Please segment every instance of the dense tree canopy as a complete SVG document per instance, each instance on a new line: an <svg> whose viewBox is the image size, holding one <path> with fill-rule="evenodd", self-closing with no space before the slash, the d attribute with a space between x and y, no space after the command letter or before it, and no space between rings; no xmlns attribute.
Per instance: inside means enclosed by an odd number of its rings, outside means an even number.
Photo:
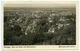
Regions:
<svg viewBox="0 0 80 51"><path fill-rule="evenodd" d="M4 14L5 12L4 19L4 44L7 45L53 45L51 44L56 45L75 45L76 43L76 15L72 13L74 11L71 11L71 13L72 15L67 14L65 10L64 13L65 11L65 15L61 14L63 15L59 14L64 12L57 10L57 13L55 10L54 12L50 11L45 11L41 12L41 10L38 12L37 13L35 9L35 13L34 11L27 10L30 12L23 11L25 12L21 11L23 12L19 11L5 11Z"/></svg>

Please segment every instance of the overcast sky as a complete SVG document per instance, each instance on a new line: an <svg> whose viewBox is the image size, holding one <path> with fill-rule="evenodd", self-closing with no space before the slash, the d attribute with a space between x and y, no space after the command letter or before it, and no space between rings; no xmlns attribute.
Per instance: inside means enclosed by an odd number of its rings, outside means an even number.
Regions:
<svg viewBox="0 0 80 51"><path fill-rule="evenodd" d="M5 4L4 7L23 7L36 8L61 8L59 7L64 8L75 8L76 5L74 4Z"/></svg>

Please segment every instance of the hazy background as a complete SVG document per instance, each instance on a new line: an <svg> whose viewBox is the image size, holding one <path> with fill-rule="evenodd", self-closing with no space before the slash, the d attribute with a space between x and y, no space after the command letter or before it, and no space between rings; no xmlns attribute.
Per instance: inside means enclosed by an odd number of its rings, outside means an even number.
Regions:
<svg viewBox="0 0 80 51"><path fill-rule="evenodd" d="M41 3L43 4L38 3L40 4L36 3L38 4L28 4L24 3L22 4L4 4L4 7L22 7L35 8L75 8L77 6L74 4L69 4L71 3L67 4L69 3L65 4L66 3L61 4L57 3L58 4L51 4L53 3L49 4L51 3L45 4Z"/></svg>

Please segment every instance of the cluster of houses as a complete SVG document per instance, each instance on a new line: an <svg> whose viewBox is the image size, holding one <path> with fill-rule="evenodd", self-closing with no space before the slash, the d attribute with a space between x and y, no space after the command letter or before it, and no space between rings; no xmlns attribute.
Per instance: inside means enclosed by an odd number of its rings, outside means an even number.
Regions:
<svg viewBox="0 0 80 51"><path fill-rule="evenodd" d="M45 14L47 15L48 13L47 11L45 12L45 11L34 11L30 13L23 13L23 14L19 14L17 11L16 14L20 16L20 15L24 15L15 20L15 17L13 19L10 19L10 23L13 23L14 20L15 22L19 23L25 20L22 20L23 17L33 17L34 19L33 22L27 26L21 26L26 28L24 28L25 30L24 32L25 32L25 35L27 35L27 31L30 30L33 33L34 32L35 33L35 28L37 25L36 24L37 21L38 21L38 19L43 15ZM59 20L57 20L62 22L67 22L69 19L66 19L64 15L72 15L72 13L71 12L62 12L58 14L58 13L57 14L55 12L53 13L53 10L52 13L50 13L49 17L47 19L49 23L52 23L55 16L58 16L59 17ZM58 29L60 29L61 27L63 27L63 26L69 26L70 25L70 23L56 23ZM48 31L49 33L54 33L55 32L55 27L53 25L49 29ZM27 22L27 18L23 18L26 19L26 21L24 22L23 24L27 24L25 22ZM7 16L11 16L11 15L7 14ZM59 17L59 15L63 15ZM35 17L35 18L34 17ZM22 31L23 31L23 30Z"/></svg>

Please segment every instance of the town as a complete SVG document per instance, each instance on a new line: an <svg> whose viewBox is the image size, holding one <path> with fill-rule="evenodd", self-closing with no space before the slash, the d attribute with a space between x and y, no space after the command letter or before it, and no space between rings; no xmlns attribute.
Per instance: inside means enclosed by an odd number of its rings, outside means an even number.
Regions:
<svg viewBox="0 0 80 51"><path fill-rule="evenodd" d="M75 8L60 8L62 9L55 8L57 9L52 8L48 9L50 8L45 9L47 8L4 8L4 44L7 45L75 45L76 43L76 13Z"/></svg>

